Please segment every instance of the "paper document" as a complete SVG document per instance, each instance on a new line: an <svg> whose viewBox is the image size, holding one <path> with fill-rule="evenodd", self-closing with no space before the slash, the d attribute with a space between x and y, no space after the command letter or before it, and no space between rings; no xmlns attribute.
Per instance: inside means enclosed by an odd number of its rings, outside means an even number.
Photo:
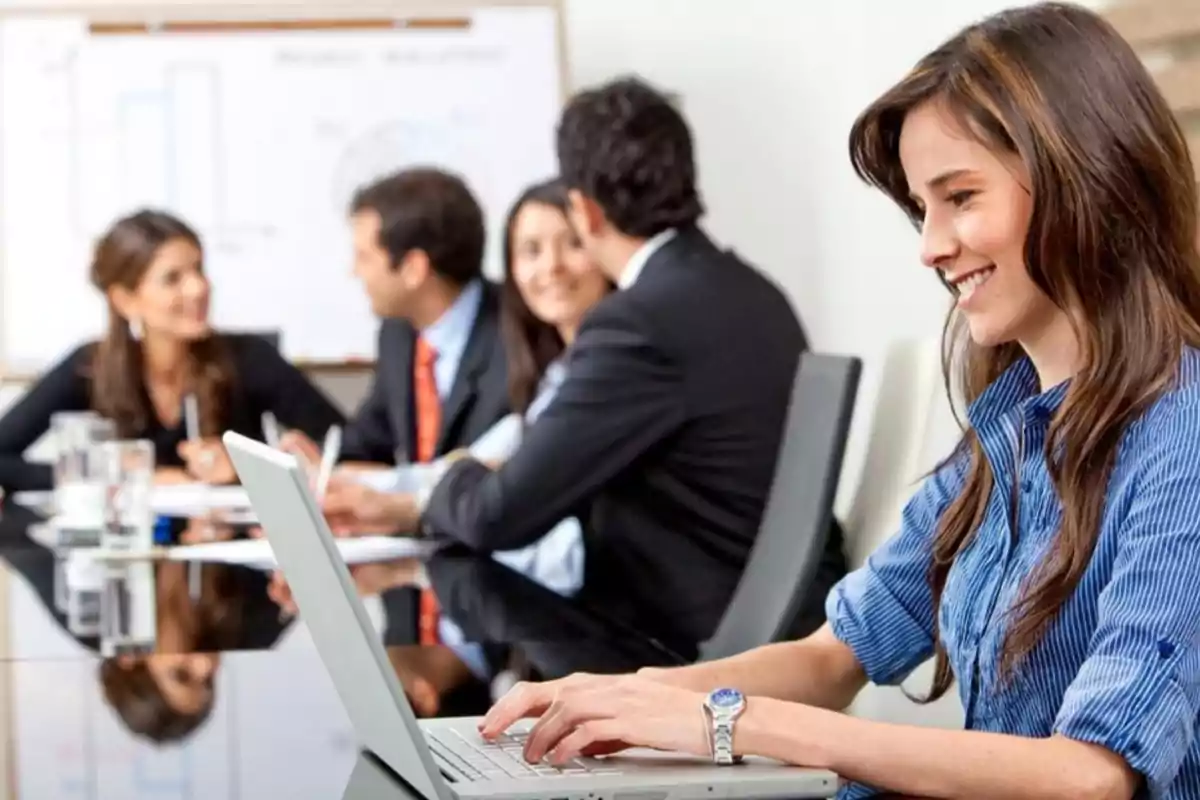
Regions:
<svg viewBox="0 0 1200 800"><path fill-rule="evenodd" d="M180 517L200 516L212 510L233 511L247 511L252 508L244 487L223 485L217 486L199 483L165 484L155 486L152 495L152 509L157 515Z"/></svg>
<svg viewBox="0 0 1200 800"><path fill-rule="evenodd" d="M16 492L11 496L14 502L25 507L37 510L52 509L54 501L54 492L49 490L39 491L33 490Z"/></svg>
<svg viewBox="0 0 1200 800"><path fill-rule="evenodd" d="M152 511L157 515L173 517L185 517L201 516L213 511L231 512L225 515L228 522L250 524L256 521L247 493L242 486L216 486L198 483L155 485L151 494ZM56 495L51 491L23 491L13 494L14 502L33 509L52 511ZM103 490L97 492L91 503L95 508L103 509Z"/></svg>
<svg viewBox="0 0 1200 800"><path fill-rule="evenodd" d="M248 566L265 570L273 569L276 565L273 552L268 540L264 538L217 542L171 547L166 554L167 560L215 562ZM428 557L435 550L435 545L429 541L398 537L372 536L336 539L341 556L347 564L352 564L385 561L408 557Z"/></svg>
<svg viewBox="0 0 1200 800"><path fill-rule="evenodd" d="M379 492L394 493L416 494L435 484L439 468L436 463L423 464L406 464L383 470L364 470L349 474L350 479Z"/></svg>

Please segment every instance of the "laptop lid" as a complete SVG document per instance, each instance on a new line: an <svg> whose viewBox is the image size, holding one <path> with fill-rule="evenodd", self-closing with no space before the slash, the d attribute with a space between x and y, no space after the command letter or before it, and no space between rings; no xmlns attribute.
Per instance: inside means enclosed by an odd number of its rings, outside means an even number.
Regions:
<svg viewBox="0 0 1200 800"><path fill-rule="evenodd" d="M348 570L295 457L228 430L222 439L285 577L320 656L363 745L427 799L450 800L455 797L440 774L402 688L360 600Z"/></svg>

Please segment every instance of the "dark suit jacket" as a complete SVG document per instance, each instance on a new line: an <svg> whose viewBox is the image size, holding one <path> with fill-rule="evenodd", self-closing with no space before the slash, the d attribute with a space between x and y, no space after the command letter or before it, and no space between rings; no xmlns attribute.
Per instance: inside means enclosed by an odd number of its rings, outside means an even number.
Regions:
<svg viewBox="0 0 1200 800"><path fill-rule="evenodd" d="M522 448L496 473L468 459L456 463L437 487L425 511L424 526L484 552L533 543L560 519L575 514L584 519L587 560L584 594L627 616L645 632L682 645L701 643L711 635L724 612L749 557L770 488L798 360L807 343L799 321L783 293L764 276L693 228L684 230L652 255L635 284L604 299L588 316L571 351L566 378L555 399L526 434Z"/></svg>
<svg viewBox="0 0 1200 800"><path fill-rule="evenodd" d="M369 394L344 431L341 460L390 464L412 461L415 457L415 432L412 381L417 331L405 320L389 319L382 323L379 330L376 373ZM442 408L442 428L436 452L440 455L470 444L509 412L506 359L499 326L499 287L485 280L480 306L451 391Z"/></svg>
<svg viewBox="0 0 1200 800"><path fill-rule="evenodd" d="M415 425L412 380L417 330L405 320L389 319L380 324L376 371L370 393L344 431L341 460L391 464L415 460ZM450 394L442 407L442 428L436 451L439 456L472 443L509 412L506 357L499 326L499 287L485 280L478 312ZM387 591L382 598L388 622L383 638L386 644L406 644L416 642L418 616L417 593L409 588Z"/></svg>

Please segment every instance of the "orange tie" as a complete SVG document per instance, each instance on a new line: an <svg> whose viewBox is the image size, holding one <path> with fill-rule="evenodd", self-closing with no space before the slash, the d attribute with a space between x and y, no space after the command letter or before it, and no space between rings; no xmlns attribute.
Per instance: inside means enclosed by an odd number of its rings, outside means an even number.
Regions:
<svg viewBox="0 0 1200 800"><path fill-rule="evenodd" d="M441 410L434 370L434 364L437 354L424 338L418 338L416 344L413 383L416 430L416 457L419 462L429 462L434 460L441 422ZM419 642L423 645L437 644L439 640L438 631L439 607L435 594L429 588L421 592L419 612Z"/></svg>

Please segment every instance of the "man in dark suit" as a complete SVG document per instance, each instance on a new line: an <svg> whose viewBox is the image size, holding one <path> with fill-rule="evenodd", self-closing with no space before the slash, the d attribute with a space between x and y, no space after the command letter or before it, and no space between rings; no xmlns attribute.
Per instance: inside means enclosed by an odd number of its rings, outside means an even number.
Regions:
<svg viewBox="0 0 1200 800"><path fill-rule="evenodd" d="M359 190L350 204L355 274L361 280L375 314L381 317L376 370L369 394L343 432L342 463L333 491L345 502L371 491L352 473L376 469L371 484L387 486L386 466L431 460L472 443L508 413L507 367L499 323L500 288L481 277L486 235L483 211L467 186L458 176L437 169L419 168L391 174ZM418 641L418 595L410 590L394 590L383 597L389 618L386 637L392 644ZM320 456L316 445L301 435L289 434L283 447L302 453L314 463Z"/></svg>
<svg viewBox="0 0 1200 800"><path fill-rule="evenodd" d="M426 344L434 350L433 376L441 406L432 456L436 457L471 443L508 412L506 362L499 326L499 288L482 277L485 232L483 212L467 186L459 177L436 169L410 169L390 175L359 190L351 202L355 268L375 313L383 320L379 330L376 374L367 397L343 432L341 462L353 466L386 466L424 460L419 450L415 383L421 379L417 355ZM316 446L308 446L306 455L317 456ZM293 437L289 443L296 448L304 443Z"/></svg>
<svg viewBox="0 0 1200 800"><path fill-rule="evenodd" d="M696 225L704 210L695 182L692 140L685 120L665 97L638 80L624 79L578 94L565 109L556 135L560 172L570 191L572 222L589 253L621 289L599 303L579 330L558 396L526 434L521 449L497 470L465 457L454 462L423 505L423 526L484 552L531 544L561 518L574 515L586 521L587 562L584 594L679 648L692 648L712 635L737 585L755 539L773 477L796 367L807 340L791 305L774 284L732 252L720 248Z"/></svg>

